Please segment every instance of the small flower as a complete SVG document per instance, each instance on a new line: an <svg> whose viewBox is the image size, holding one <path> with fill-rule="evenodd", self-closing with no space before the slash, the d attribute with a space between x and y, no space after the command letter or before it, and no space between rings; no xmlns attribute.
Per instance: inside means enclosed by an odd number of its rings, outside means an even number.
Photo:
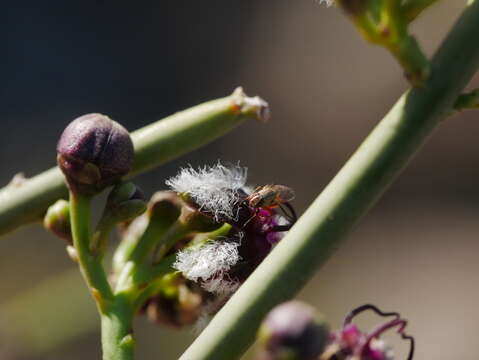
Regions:
<svg viewBox="0 0 479 360"><path fill-rule="evenodd" d="M57 146L57 159L59 167L65 175L69 186L72 191L87 194L94 194L115 183L130 171L132 165L134 153L133 145L127 130L122 126L104 115L98 114L89 114L80 117L71 122L63 132Z"/></svg>

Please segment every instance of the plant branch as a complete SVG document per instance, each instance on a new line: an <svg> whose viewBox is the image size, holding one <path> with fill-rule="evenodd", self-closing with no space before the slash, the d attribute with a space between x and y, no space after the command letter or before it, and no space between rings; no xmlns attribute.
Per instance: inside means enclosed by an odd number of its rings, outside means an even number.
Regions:
<svg viewBox="0 0 479 360"><path fill-rule="evenodd" d="M457 99L454 105L454 109L458 111L477 109L479 109L479 89L476 89L472 91L467 93L461 94Z"/></svg>
<svg viewBox="0 0 479 360"><path fill-rule="evenodd" d="M211 142L227 133L248 118L255 118L262 121L268 120L268 109L267 103L257 97L253 98L247 97L239 87L231 96L204 103L170 116L136 131L131 134L135 149L135 159L133 168L129 176L134 176L160 165ZM5 234L24 224L40 220L50 205L60 198L66 198L67 192L63 175L57 166L27 180L21 185L0 190L0 235Z"/></svg>
<svg viewBox="0 0 479 360"><path fill-rule="evenodd" d="M126 299L116 294L115 299L115 304L106 312L101 315L102 346L103 352L103 360L132 360L134 356L134 349L135 341L133 336L132 323L134 314L132 304Z"/></svg>
<svg viewBox="0 0 479 360"><path fill-rule="evenodd" d="M327 260L359 219L366 213L398 175L444 117L450 113L457 97L479 66L479 47L474 45L479 35L479 1L475 0L467 7L433 58L430 75L422 88L415 88L405 93L367 138L351 158L285 237L216 316L210 324L182 356L181 360L238 359L253 341L260 322L269 309L281 302L293 297Z"/></svg>
<svg viewBox="0 0 479 360"><path fill-rule="evenodd" d="M72 231L73 242L82 274L93 296L97 303L100 312L104 311L106 303L113 301L113 294L100 260L92 254L90 247L91 239L90 220L91 206L91 198L77 193L70 192L70 211Z"/></svg>
<svg viewBox="0 0 479 360"><path fill-rule="evenodd" d="M437 2L439 1L437 0L411 0L402 6L402 12L404 15L405 19L409 22L411 22L415 20L423 11Z"/></svg>

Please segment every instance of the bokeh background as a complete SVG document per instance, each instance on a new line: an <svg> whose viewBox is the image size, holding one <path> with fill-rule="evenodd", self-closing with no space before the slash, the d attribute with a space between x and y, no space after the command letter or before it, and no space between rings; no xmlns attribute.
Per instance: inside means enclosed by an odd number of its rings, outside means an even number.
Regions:
<svg viewBox="0 0 479 360"><path fill-rule="evenodd" d="M77 116L91 112L106 113L132 130L192 105L229 94L239 84L251 95L259 94L270 102L273 120L265 125L251 121L210 145L136 179L148 195L165 187L164 179L175 174L179 166L211 164L220 159L247 165L252 184L283 183L296 189L295 207L302 213L407 87L397 63L383 50L365 43L338 9L321 5L316 0L198 1L43 1L25 0L4 5L0 14L1 43L0 92L0 184L6 184L17 171L32 176L54 165L56 141L65 125ZM417 359L477 359L477 339L479 332L479 293L477 283L479 248L479 154L477 150L479 114L471 111L445 120L407 169L299 296L319 308L337 328L344 314L355 306L371 301L386 310L397 310L410 320L409 332L417 338ZM75 268L65 254L63 243L34 224L3 237L0 243L0 359L20 360L99 359L100 346L95 309ZM176 359L196 335L190 330L176 331L158 327L141 318L136 321L139 360ZM417 21L413 28L428 54L432 54L462 9L466 1L443 0ZM391 337L401 360L407 347ZM360 324L366 329L379 319L366 316ZM478 46L475 38L468 46ZM479 86L478 76L471 85Z"/></svg>

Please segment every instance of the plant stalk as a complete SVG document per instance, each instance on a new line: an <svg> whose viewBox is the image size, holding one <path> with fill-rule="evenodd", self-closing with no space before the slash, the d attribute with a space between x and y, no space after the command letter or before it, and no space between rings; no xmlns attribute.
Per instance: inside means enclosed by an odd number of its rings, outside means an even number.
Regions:
<svg viewBox="0 0 479 360"><path fill-rule="evenodd" d="M81 272L85 280L92 295L96 302L100 312L102 312L107 304L113 300L113 294L100 260L92 254L90 247L91 239L90 219L91 211L90 207L91 203L91 197L86 196L72 192L70 192L70 212L73 242Z"/></svg>
<svg viewBox="0 0 479 360"><path fill-rule="evenodd" d="M265 314L274 306L294 296L327 260L359 219L366 213L404 168L432 132L451 110L456 99L479 66L479 47L474 44L479 36L479 0L471 1L433 58L431 65L431 74L421 88L415 88L405 93L366 139L356 152L278 245L215 317L210 324L179 359L186 360L229 360L239 358L254 340L257 329Z"/></svg>
<svg viewBox="0 0 479 360"><path fill-rule="evenodd" d="M101 315L102 348L103 352L103 360L133 360L134 356L134 349L135 341L133 335L132 324L133 318L132 305L128 303L128 301L117 295L115 300L115 304L106 312Z"/></svg>

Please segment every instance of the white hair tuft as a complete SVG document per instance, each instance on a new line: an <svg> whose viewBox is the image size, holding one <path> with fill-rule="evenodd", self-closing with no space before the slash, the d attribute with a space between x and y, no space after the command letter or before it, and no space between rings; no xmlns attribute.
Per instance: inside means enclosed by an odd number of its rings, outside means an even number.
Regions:
<svg viewBox="0 0 479 360"><path fill-rule="evenodd" d="M209 292L219 293L234 292L237 287L236 282L225 279L225 273L240 260L238 249L239 243L235 242L217 241L208 241L207 243L177 253L176 260L173 267L182 273L187 279L197 282L203 280L202 286Z"/></svg>
<svg viewBox="0 0 479 360"><path fill-rule="evenodd" d="M237 165L233 166L224 166L219 161L216 165L203 167L196 170L191 167L182 168L178 175L166 181L166 184L175 191L179 193L187 193L200 208L212 214L217 221L225 218L237 220L238 212L236 205L241 201L239 194L239 190L245 186L247 174L247 168Z"/></svg>
<svg viewBox="0 0 479 360"><path fill-rule="evenodd" d="M332 4L333 6L334 0L319 0L319 2L320 4L325 3L327 7L330 7Z"/></svg>

